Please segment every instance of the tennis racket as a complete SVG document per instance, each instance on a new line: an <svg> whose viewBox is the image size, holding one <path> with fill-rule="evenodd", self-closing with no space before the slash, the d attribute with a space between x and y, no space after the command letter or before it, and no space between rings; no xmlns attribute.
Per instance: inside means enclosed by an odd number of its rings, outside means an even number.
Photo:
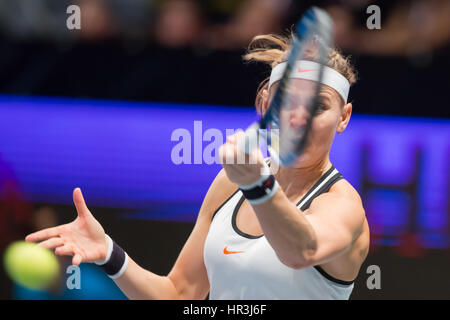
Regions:
<svg viewBox="0 0 450 320"><path fill-rule="evenodd" d="M311 7L302 17L295 29L292 40L291 48L280 80L273 83L278 86L267 110L260 120L249 127L237 145L248 155L258 147L261 139L265 140L272 159L285 167L292 165L305 149L313 119L316 114L320 104L319 94L324 70L332 43L332 20L325 11L316 7ZM300 60L307 60L316 62L314 70L310 68L302 69L297 67ZM308 73L308 80L290 77L295 72L303 72ZM310 59L313 54L314 60Z"/></svg>

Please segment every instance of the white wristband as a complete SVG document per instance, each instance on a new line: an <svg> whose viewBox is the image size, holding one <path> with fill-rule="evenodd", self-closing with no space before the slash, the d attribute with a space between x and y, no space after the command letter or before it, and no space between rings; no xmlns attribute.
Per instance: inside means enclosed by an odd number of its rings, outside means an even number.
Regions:
<svg viewBox="0 0 450 320"><path fill-rule="evenodd" d="M107 263L110 259L112 253L113 247L113 242L111 238L106 234L105 235L107 242L108 245L106 258L104 260L95 262L95 264L99 265L103 265Z"/></svg>

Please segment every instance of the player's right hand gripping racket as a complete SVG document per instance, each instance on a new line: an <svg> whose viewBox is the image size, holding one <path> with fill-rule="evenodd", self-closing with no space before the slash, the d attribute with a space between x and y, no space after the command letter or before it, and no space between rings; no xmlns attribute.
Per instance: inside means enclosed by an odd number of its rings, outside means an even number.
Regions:
<svg viewBox="0 0 450 320"><path fill-rule="evenodd" d="M305 149L312 122L320 104L319 93L324 70L323 66L326 64L332 43L332 20L324 10L312 6L303 16L297 25L292 41L290 52L286 62L276 66L272 71L271 82L278 76L279 81L274 82L274 86L278 85L272 100L267 110L259 121L250 126L246 131L244 136L238 141L238 145L245 153L250 154L254 149L259 147L261 137L267 142L268 149L273 160L284 166L291 166ZM292 77L293 73L302 73L302 79Z"/></svg>

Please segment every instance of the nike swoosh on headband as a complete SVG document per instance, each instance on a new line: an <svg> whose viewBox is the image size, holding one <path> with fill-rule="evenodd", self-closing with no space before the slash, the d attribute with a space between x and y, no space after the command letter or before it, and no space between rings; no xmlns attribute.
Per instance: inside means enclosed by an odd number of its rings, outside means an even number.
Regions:
<svg viewBox="0 0 450 320"><path fill-rule="evenodd" d="M347 102L348 95L350 87L349 81L341 74L337 71L327 66L324 66L323 75L321 83L326 85L336 90L338 94L342 97L345 102ZM315 62L306 60L297 60L295 67L298 72L293 72L290 77L300 79L313 80L318 79L317 72L320 68L319 64ZM278 81L282 78L284 71L286 67L286 62L282 62L273 68L270 76L269 85L269 90L274 82ZM306 72L306 70L310 71L312 72Z"/></svg>

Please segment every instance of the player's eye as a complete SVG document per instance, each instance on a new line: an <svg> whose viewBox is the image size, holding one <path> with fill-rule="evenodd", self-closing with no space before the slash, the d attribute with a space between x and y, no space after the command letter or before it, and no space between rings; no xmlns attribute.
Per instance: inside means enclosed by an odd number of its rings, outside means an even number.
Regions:
<svg viewBox="0 0 450 320"><path fill-rule="evenodd" d="M320 113L325 111L327 107L326 106L324 103L320 102L319 103L317 109L317 113Z"/></svg>

